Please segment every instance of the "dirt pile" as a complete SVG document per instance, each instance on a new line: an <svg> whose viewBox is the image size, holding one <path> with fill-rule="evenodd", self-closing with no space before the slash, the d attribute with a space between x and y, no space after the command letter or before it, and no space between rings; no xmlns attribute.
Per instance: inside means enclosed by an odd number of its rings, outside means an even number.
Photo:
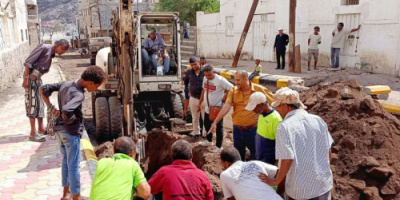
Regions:
<svg viewBox="0 0 400 200"><path fill-rule="evenodd" d="M362 91L361 87L357 81L352 80L326 85L315 86L308 90L301 93L301 99L307 107L309 112L321 116L328 125L330 133L335 141L332 148L332 169L334 176L334 186L333 199L342 200L356 200L360 199L375 200L379 200L400 199L400 122L396 117L385 111L383 107L378 102Z"/></svg>
<svg viewBox="0 0 400 200"><path fill-rule="evenodd" d="M114 152L114 142L106 142L102 144L96 147L95 147L94 151L98 159L99 160L103 158L109 158L113 156Z"/></svg>

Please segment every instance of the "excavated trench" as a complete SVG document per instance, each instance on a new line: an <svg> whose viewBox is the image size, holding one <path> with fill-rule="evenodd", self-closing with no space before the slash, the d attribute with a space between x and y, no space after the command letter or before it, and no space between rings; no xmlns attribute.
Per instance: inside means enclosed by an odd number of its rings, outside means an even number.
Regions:
<svg viewBox="0 0 400 200"><path fill-rule="evenodd" d="M358 82L354 80L350 80L329 84L314 86L300 94L303 103L308 107L307 111L320 116L324 119L334 140L332 148L332 158L331 167L334 178L334 187L332 191L332 199L337 200L400 200L400 121L396 117L384 110L378 101L374 100L362 90ZM193 162L208 175L211 182L216 200L222 199L222 190L219 178L219 174L223 171L220 161L219 154L212 153L205 147L198 146L197 141L189 137L169 132L149 133L146 145L146 158L144 158L144 168L147 178L151 177L159 168L172 162L170 146L179 139L185 139L193 145ZM108 142L96 148L96 153L99 158L112 155L112 143ZM232 134L224 133L224 146L232 146Z"/></svg>
<svg viewBox="0 0 400 200"><path fill-rule="evenodd" d="M198 145L198 139L194 139L188 136L174 133L168 131L164 132L149 132L146 144L146 157L142 161L146 178L149 180L154 173L163 166L168 165L172 163L171 152L171 147L174 142L180 139L184 139L192 144L193 152L193 162L197 167L205 172L209 178L210 181L213 188L214 196L215 200L223 199L222 187L219 178L220 172L221 174L223 170L218 153L211 153L209 149ZM113 142L107 142L95 148L95 152L98 158L99 159L113 156ZM225 135L224 142L224 146L232 146L232 139Z"/></svg>

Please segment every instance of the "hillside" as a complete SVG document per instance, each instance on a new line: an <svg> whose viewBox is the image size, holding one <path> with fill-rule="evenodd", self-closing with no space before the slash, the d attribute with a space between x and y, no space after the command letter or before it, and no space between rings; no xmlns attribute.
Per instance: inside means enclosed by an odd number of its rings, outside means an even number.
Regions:
<svg viewBox="0 0 400 200"><path fill-rule="evenodd" d="M63 22L61 23L70 24L75 24L76 22L77 8L77 0L38 0L39 14L43 22L55 20L60 20Z"/></svg>

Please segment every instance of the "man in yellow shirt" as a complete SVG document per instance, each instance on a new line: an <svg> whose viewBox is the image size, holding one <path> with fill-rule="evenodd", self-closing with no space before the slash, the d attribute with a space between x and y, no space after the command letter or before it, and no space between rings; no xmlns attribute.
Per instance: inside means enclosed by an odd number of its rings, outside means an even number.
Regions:
<svg viewBox="0 0 400 200"><path fill-rule="evenodd" d="M251 95L255 92L260 92L264 94L269 103L273 103L273 95L271 91L264 87L260 85L252 83L249 81L247 72L243 70L240 70L235 73L234 80L236 86L230 89L229 93L225 103L223 107L214 121L210 129L209 133L215 132L217 123L227 114L233 105L233 112L232 116L233 126L233 131L234 147L240 152L241 158L244 162L245 159L246 147L250 150L251 160L255 160L255 139L257 128L257 124L258 116L255 112L246 110L245 108L249 101Z"/></svg>
<svg viewBox="0 0 400 200"><path fill-rule="evenodd" d="M101 200L105 199L110 200L131 200L135 191L137 196L147 200L150 196L150 187L139 165L135 160L136 152L136 146L133 140L128 137L119 137L114 144L114 149L115 155L111 158L104 158L99 161L96 168L95 177L91 189L90 200Z"/></svg>

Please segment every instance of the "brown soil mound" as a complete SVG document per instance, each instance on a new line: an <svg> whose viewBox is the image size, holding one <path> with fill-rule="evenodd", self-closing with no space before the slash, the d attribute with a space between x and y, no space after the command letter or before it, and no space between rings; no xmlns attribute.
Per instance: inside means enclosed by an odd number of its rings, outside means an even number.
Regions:
<svg viewBox="0 0 400 200"><path fill-rule="evenodd" d="M400 144L400 121L385 110L378 102L362 91L361 87L357 81L353 80L335 83L331 85L322 85L313 87L310 89L301 93L301 99L308 108L307 110L311 113L321 116L327 123L331 134L334 140L332 151L332 170L334 174L334 186L333 199L342 200L355 200L362 199L375 200L382 199L386 200L393 199L400 199Z"/></svg>
<svg viewBox="0 0 400 200"><path fill-rule="evenodd" d="M114 152L114 147L113 149L114 142L106 142L96 147L95 148L94 150L96 155L98 159L99 160L103 158L109 158L113 156Z"/></svg>

